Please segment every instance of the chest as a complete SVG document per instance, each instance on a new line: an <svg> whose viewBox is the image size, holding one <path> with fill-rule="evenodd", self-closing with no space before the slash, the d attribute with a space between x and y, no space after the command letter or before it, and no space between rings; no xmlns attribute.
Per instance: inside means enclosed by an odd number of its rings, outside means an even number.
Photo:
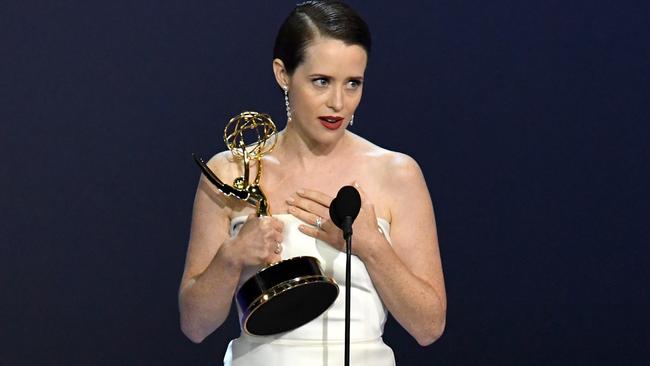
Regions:
<svg viewBox="0 0 650 366"><path fill-rule="evenodd" d="M288 206L285 200L296 196L296 192L301 189L306 189L319 191L333 198L342 186L351 184L356 178L354 174L348 169L334 169L323 167L316 169L312 169L305 171L297 169L266 169L262 181L262 187L271 205L272 212L278 214L287 212Z"/></svg>
<svg viewBox="0 0 650 366"><path fill-rule="evenodd" d="M334 164L318 164L309 169L269 160L265 161L260 185L268 201L272 214L284 214L288 212L287 200L291 197L295 197L298 190L307 189L318 191L334 198L341 187L352 184L356 181L362 188L367 200L374 204L375 210L378 217L389 217L390 209L388 205L390 194L384 181L384 170L371 164L365 160L361 162L352 159ZM252 213L254 209L248 204L242 203L235 208L233 216ZM256 169L251 172L251 176L255 175Z"/></svg>

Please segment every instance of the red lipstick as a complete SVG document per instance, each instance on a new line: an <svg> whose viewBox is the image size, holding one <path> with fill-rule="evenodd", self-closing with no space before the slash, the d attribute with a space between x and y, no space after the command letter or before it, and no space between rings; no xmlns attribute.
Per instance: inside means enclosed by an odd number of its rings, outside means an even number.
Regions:
<svg viewBox="0 0 650 366"><path fill-rule="evenodd" d="M344 120L344 118L343 117L335 116L319 116L318 118L323 126L331 130L335 130L339 128L342 124Z"/></svg>

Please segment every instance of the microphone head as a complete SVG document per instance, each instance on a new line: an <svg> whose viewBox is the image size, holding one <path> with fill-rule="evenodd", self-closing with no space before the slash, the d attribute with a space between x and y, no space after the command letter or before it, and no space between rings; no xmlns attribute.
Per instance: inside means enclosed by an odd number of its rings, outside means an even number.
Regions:
<svg viewBox="0 0 650 366"><path fill-rule="evenodd" d="M352 186L344 186L339 191L336 197L332 202L329 209L330 213L330 218L340 229L342 224L343 218L349 216L352 223L356 218L360 210L361 202L360 194L356 188Z"/></svg>
<svg viewBox="0 0 650 366"><path fill-rule="evenodd" d="M336 207L337 205L337 200L335 197L330 204L329 209L329 214L332 221L337 227L341 228L342 222L341 224L341 220L338 216Z"/></svg>

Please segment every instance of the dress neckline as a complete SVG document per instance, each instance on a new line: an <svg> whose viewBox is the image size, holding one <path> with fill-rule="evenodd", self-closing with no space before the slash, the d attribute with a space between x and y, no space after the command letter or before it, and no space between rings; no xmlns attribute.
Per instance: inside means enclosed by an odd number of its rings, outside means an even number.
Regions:
<svg viewBox="0 0 650 366"><path fill-rule="evenodd" d="M273 214L272 216L275 217L291 217L296 220L303 222L304 222L293 215L288 213L281 213L277 214ZM246 219L249 215L237 215L239 216L235 216L231 219L231 223ZM386 225L390 227L390 222L386 219L381 217L377 217L377 220L380 221L384 222Z"/></svg>

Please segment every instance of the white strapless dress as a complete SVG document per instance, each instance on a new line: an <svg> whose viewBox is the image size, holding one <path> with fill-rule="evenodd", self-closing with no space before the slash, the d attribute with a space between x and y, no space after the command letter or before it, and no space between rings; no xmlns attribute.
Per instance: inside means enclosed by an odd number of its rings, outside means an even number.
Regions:
<svg viewBox="0 0 650 366"><path fill-rule="evenodd" d="M298 226L304 223L292 215L286 214L273 215L284 222L283 259L299 256L312 256L319 259L325 274L333 278L339 286L339 295L333 305L324 313L312 321L294 330L271 336L251 336L242 331L240 337L231 341L224 357L224 366L260 366L265 365L324 366L344 365L345 283L345 269L346 255L323 242L303 234L298 230ZM387 312L373 285L365 266L356 256L352 256L351 273L351 289L350 364L356 366L395 366L394 351L383 342L382 336ZM236 235L246 218L242 216L233 219L231 223L231 235ZM378 223L389 242L390 223L382 219L378 219ZM259 268L246 268L239 286ZM238 305L241 326L241 310Z"/></svg>

